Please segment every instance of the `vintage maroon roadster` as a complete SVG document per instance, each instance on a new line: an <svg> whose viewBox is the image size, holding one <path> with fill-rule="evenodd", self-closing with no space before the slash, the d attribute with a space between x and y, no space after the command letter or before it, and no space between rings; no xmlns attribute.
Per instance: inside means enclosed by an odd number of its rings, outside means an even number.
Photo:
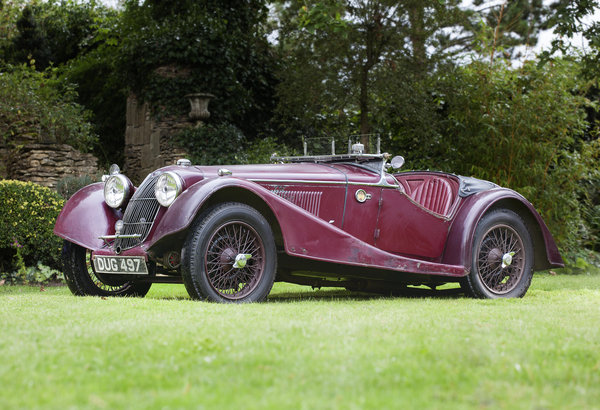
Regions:
<svg viewBox="0 0 600 410"><path fill-rule="evenodd" d="M359 148L351 154L278 158L274 164L235 166L193 166L187 159L153 172L136 188L114 165L105 181L82 188L67 202L57 220L54 232L65 240L63 249L64 273L69 288L76 295L145 296L152 283L183 283L192 298L220 302L252 302L265 300L276 280L315 286L339 286L352 290L381 293L400 293L415 286L425 285L433 289L445 283L457 282L467 295L482 298L522 297L530 285L533 271L563 266L563 262L553 238L540 216L526 199L514 191L477 179L436 172L397 172L403 162L402 156L392 159L386 154L363 154Z"/></svg>

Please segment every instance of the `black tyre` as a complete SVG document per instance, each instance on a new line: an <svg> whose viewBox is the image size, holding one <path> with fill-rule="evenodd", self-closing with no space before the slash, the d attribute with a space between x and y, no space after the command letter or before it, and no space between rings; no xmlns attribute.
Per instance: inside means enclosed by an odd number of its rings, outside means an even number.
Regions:
<svg viewBox="0 0 600 410"><path fill-rule="evenodd" d="M91 260L91 252L88 250L71 242L65 241L63 247L62 258L63 256L63 271L66 283L73 294L79 296L119 296L142 297L146 295L151 287L151 283L144 283L128 281L108 275L101 275L94 272L93 266Z"/></svg>
<svg viewBox="0 0 600 410"><path fill-rule="evenodd" d="M472 259L472 268L461 284L467 295L478 298L507 298L524 296L530 285L533 273L533 261L534 255L531 237L522 219L515 212L505 209L499 209L486 214L479 223L476 229L473 242Z"/></svg>
<svg viewBox="0 0 600 410"><path fill-rule="evenodd" d="M199 216L188 236L182 252L182 275L185 286L190 296L195 299L226 303L257 302L265 300L273 285L276 271L277 257L274 238L269 224L261 214L250 206L238 203L224 203L213 208Z"/></svg>

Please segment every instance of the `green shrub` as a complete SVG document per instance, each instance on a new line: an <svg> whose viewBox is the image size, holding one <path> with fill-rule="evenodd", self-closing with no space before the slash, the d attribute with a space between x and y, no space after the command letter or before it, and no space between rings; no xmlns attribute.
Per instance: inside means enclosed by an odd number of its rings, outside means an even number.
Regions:
<svg viewBox="0 0 600 410"><path fill-rule="evenodd" d="M299 153L294 151L284 144L280 144L272 137L266 137L266 138L255 140L246 148L246 163L251 164L260 164L269 163L272 155L283 156L298 155Z"/></svg>
<svg viewBox="0 0 600 410"><path fill-rule="evenodd" d="M71 176L65 177L58 181L56 186L56 190L63 199L67 200L75 193L80 189L84 187L93 183L98 182L98 180L88 175L84 175L82 176Z"/></svg>
<svg viewBox="0 0 600 410"><path fill-rule="evenodd" d="M275 102L274 93L276 60L264 29L269 13L265 0L248 0L241 2L181 0L176 2L127 0L124 4L124 9L116 29L118 33L118 45L113 53L117 60L116 73L124 76L126 85L142 100L151 103L154 114L187 112L189 105L183 96L192 92L209 92L217 97L210 104L211 122L234 124L252 139L267 125ZM167 65L183 69L180 75L158 75L156 68Z"/></svg>
<svg viewBox="0 0 600 410"><path fill-rule="evenodd" d="M508 62L484 63L476 61L449 74L447 79L456 89L447 99L446 137L442 141L450 171L489 180L518 191L534 204L550 228L562 251L573 251L587 244L593 234L584 217L589 204L583 184L597 167L600 144L596 141L586 141L583 137L588 124L585 120L585 108L588 103L584 97L585 88L577 80L577 65L567 60L560 60L551 65L539 66L534 62L525 62L521 68L513 69Z"/></svg>
<svg viewBox="0 0 600 410"><path fill-rule="evenodd" d="M56 219L64 203L63 199L55 192L48 188L33 183L9 180L1 180L0 185L0 236L0 272L7 272L22 269L26 266L35 266L39 263L54 268L60 268L61 239L53 234L53 230ZM22 263L17 260L22 257Z"/></svg>
<svg viewBox="0 0 600 410"><path fill-rule="evenodd" d="M11 148L17 148L24 138L33 138L39 141L65 143L70 145L83 152L88 152L96 143L97 139L88 120L91 114L76 102L77 94L73 86L68 84L61 84L54 69L49 69L42 73L37 72L34 68L26 65L16 66L10 66L0 67L0 137L10 144Z"/></svg>
<svg viewBox="0 0 600 410"><path fill-rule="evenodd" d="M26 285L38 285L61 281L63 281L64 277L61 271L49 267L39 262L34 268L33 266L20 268L14 271L5 273L0 272L0 281L5 284L16 285L28 284Z"/></svg>
<svg viewBox="0 0 600 410"><path fill-rule="evenodd" d="M191 127L184 130L174 138L176 144L185 150L189 155L193 164L210 165L237 164L246 162L246 154L244 149L246 140L241 131L233 125L228 123L213 125L207 125L196 127Z"/></svg>

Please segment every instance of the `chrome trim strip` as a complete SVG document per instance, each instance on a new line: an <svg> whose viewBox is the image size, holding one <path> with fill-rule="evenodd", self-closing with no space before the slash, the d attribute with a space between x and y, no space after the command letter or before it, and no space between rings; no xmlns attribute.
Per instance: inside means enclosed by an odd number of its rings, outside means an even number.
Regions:
<svg viewBox="0 0 600 410"><path fill-rule="evenodd" d="M124 238L126 239L139 238L143 235L139 234L129 234L123 235L119 234L117 235L104 235L97 238L99 239L108 240L113 239Z"/></svg>
<svg viewBox="0 0 600 410"><path fill-rule="evenodd" d="M386 188L400 188L400 184L396 185L390 184L386 181L385 176L377 183L368 183L352 182L330 181L308 180L288 180L254 179L247 179L252 182L275 183L289 183L312 184L344 185L361 186L381 187ZM384 181L383 183L380 181Z"/></svg>

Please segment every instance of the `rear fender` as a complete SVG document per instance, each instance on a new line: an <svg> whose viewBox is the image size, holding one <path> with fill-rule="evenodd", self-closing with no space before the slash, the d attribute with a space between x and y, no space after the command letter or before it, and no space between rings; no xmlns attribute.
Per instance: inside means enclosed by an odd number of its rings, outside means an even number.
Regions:
<svg viewBox="0 0 600 410"><path fill-rule="evenodd" d="M116 221L122 218L122 212L109 207L104 200L104 183L100 182L85 187L74 194L65 204L58 217L54 228L54 232L57 236L90 250L96 250L102 248L104 242L98 236L114 234L114 226Z"/></svg>
<svg viewBox="0 0 600 410"><path fill-rule="evenodd" d="M494 209L501 208L510 209L519 215L524 221L531 235L535 252L534 270L542 270L554 267L563 267L564 263L553 238L542 218L530 203L518 193L509 189L499 188L479 193L465 198L451 226L442 262L448 264L459 264L465 266L466 270L471 270L472 260L473 237L478 224L482 217L488 212Z"/></svg>

